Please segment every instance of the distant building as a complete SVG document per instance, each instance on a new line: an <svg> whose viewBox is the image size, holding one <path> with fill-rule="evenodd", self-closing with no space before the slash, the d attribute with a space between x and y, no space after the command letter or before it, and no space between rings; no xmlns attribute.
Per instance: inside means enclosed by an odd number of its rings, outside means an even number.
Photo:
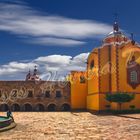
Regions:
<svg viewBox="0 0 140 140"><path fill-rule="evenodd" d="M0 110L3 111L10 109L13 111L67 111L71 109L70 96L70 84L69 82L49 81L42 81L39 77L37 70L35 66L34 73L32 74L29 72L26 77L26 80L24 81L0 81Z"/></svg>

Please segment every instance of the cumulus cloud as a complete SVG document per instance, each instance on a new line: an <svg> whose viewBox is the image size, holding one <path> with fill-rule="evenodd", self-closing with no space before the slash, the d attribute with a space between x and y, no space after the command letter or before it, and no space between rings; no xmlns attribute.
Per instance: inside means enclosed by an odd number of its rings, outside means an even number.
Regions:
<svg viewBox="0 0 140 140"><path fill-rule="evenodd" d="M48 63L58 65L64 64L62 65L67 64L69 64L72 58L71 56L63 55L51 55L49 56L39 57L36 59L34 60L37 62L41 62L46 63L50 64Z"/></svg>
<svg viewBox="0 0 140 140"><path fill-rule="evenodd" d="M10 32L10 33L28 37L29 39L27 42L40 44L45 45L50 45L55 44L53 45L71 46L75 45L75 46L84 44L85 42L84 40L88 38L98 38L104 35L112 30L112 28L110 25L90 20L81 20L68 18L66 17L51 15L37 11L28 6L27 4L23 3L13 2L9 3L5 2L1 2L0 7L0 30Z"/></svg>
<svg viewBox="0 0 140 140"><path fill-rule="evenodd" d="M24 80L26 75L27 74L29 69L32 71L33 71L35 65L37 66L39 70L40 76L43 80L57 80L61 78L59 77L63 77L67 75L70 71L74 70L78 70L82 71L86 69L86 63L85 63L89 54L90 53L82 53L74 57L66 55L56 55L42 56L30 61L20 62L9 62L8 64L2 65L0 67L0 80Z"/></svg>
<svg viewBox="0 0 140 140"><path fill-rule="evenodd" d="M34 62L23 63L19 62L8 62L10 63L0 66L0 75L2 76L6 75L4 76L11 76L9 77L13 76L11 77L15 76L13 75L18 76L15 74L25 72L25 70L31 68L29 67L33 67L38 64L34 63Z"/></svg>

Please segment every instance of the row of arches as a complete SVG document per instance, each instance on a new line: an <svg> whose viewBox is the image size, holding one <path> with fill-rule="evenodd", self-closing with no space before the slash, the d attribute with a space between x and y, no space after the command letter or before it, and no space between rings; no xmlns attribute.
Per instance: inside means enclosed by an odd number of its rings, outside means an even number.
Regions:
<svg viewBox="0 0 140 140"><path fill-rule="evenodd" d="M18 103L17 105L16 103L12 105L11 108L12 111L23 111L21 110L26 111L46 111L44 110L51 111L56 111L57 106L55 105L57 104L52 103L47 106L47 108L42 104L38 103L40 104L38 104L34 107L30 104L28 103L24 104L22 108ZM69 104L68 103L64 103L64 105L63 103L60 110L63 111L70 111L71 108ZM6 104L1 104L0 109L0 111L7 111L9 108L10 107Z"/></svg>

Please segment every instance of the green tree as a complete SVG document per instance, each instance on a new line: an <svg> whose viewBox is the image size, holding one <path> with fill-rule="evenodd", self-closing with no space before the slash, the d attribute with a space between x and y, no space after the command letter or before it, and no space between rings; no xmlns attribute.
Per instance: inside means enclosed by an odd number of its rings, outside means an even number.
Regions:
<svg viewBox="0 0 140 140"><path fill-rule="evenodd" d="M120 111L121 109L121 107L123 103L128 102L129 102L134 99L135 95L134 94L122 93L117 93L113 94L107 93L105 99L110 102L114 102L118 103Z"/></svg>

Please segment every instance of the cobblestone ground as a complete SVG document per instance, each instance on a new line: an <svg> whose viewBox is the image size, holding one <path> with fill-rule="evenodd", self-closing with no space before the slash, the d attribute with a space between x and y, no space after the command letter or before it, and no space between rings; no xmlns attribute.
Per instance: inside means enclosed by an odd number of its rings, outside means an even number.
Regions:
<svg viewBox="0 0 140 140"><path fill-rule="evenodd" d="M14 113L15 122L17 123L17 127L9 131L0 133L0 140L140 140L140 114L127 115L115 116L98 116L85 112L80 113L62 112L50 112L34 113L36 112L28 113L30 112L26 113L20 112L22 113ZM1 116L4 113L0 113Z"/></svg>

